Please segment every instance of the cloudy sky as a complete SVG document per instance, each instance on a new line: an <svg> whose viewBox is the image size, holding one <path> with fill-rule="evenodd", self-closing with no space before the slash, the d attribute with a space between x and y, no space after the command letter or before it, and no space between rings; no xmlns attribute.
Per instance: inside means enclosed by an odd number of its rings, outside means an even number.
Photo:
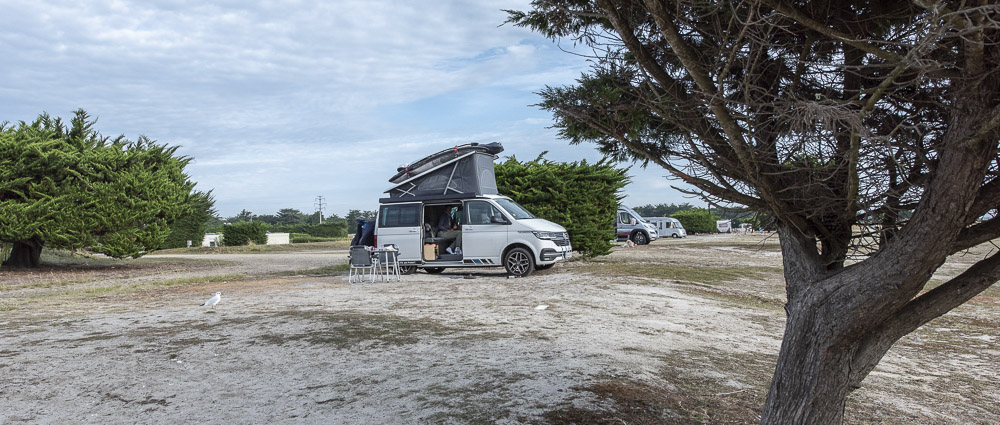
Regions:
<svg viewBox="0 0 1000 425"><path fill-rule="evenodd" d="M344 214L350 209L374 210L396 167L455 144L501 141L507 155L529 161L545 150L553 161L600 160L593 145L572 146L557 137L549 114L530 105L540 101L535 93L547 85L570 85L589 65L581 58L561 51L559 46L527 30L504 25L505 9L527 10L529 0L445 0L422 2L391 0L254 2L189 0L99 1L0 0L0 121L31 121L41 112L66 117L80 107L99 119L96 128L105 135L146 136L168 145L180 145L179 153L195 158L187 170L201 191L213 190L219 215L228 218L244 208L256 214L272 214L284 207L312 213L317 196L325 197L325 214ZM671 189L662 169L632 167L626 204L696 202Z"/></svg>

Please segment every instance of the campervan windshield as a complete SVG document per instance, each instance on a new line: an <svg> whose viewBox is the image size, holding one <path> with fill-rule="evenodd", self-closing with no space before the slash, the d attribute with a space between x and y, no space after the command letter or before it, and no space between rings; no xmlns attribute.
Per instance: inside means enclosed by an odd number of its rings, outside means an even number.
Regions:
<svg viewBox="0 0 1000 425"><path fill-rule="evenodd" d="M649 221L642 217L635 211L629 207L624 205L620 205L620 208L625 210L639 223L648 223Z"/></svg>
<svg viewBox="0 0 1000 425"><path fill-rule="evenodd" d="M501 206L505 210L516 220L536 218L536 217L524 208L515 202L511 200L503 198L498 198L494 201Z"/></svg>

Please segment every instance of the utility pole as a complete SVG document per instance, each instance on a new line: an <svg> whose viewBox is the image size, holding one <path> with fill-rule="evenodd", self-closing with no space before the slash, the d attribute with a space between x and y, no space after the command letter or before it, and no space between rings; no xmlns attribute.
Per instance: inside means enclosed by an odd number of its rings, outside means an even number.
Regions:
<svg viewBox="0 0 1000 425"><path fill-rule="evenodd" d="M324 197L322 196L317 196L316 198L315 205L319 213L319 224L323 224L323 210L325 206Z"/></svg>

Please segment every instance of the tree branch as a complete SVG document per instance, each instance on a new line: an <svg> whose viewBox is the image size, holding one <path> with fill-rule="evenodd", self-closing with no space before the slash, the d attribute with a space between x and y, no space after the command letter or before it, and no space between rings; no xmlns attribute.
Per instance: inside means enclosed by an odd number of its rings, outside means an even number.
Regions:
<svg viewBox="0 0 1000 425"><path fill-rule="evenodd" d="M1000 216L998 216L966 228L960 231L958 238L952 246L952 252L956 252L967 249L1000 237Z"/></svg>
<svg viewBox="0 0 1000 425"><path fill-rule="evenodd" d="M707 105L712 111L727 137L729 144L733 149L745 170L750 172L748 176L752 182L763 185L759 171L759 164L755 161L752 153L743 131L719 97L718 89L699 61L696 54L680 35L677 27L660 1L656 0L646 0L645 3L665 39L684 67L699 88L707 97ZM599 0L603 7L614 9L608 0Z"/></svg>
<svg viewBox="0 0 1000 425"><path fill-rule="evenodd" d="M899 55L894 54L881 49L868 43L864 40L858 40L849 35L830 28L826 26L796 9L792 6L785 4L779 0L760 0L765 4L782 14L798 22L808 28L834 39L839 40L853 47L881 58L890 62L896 62L902 59Z"/></svg>
<svg viewBox="0 0 1000 425"><path fill-rule="evenodd" d="M1000 207L1000 178L997 178L992 181L984 185L980 188L969 214L970 219L976 219L984 215L991 210Z"/></svg>
<svg viewBox="0 0 1000 425"><path fill-rule="evenodd" d="M870 335L855 354L855 364L851 371L851 380L857 385L877 365L878 361L897 340L921 326L961 305L987 289L1000 279L1000 254L995 254L989 258L979 261L964 272L945 283L913 299L885 321L881 327Z"/></svg>

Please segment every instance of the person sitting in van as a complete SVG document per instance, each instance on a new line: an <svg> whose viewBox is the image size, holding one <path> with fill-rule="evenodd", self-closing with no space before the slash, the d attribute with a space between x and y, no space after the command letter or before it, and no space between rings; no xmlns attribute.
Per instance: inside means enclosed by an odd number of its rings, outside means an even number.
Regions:
<svg viewBox="0 0 1000 425"><path fill-rule="evenodd" d="M453 207L450 212L446 210L439 218L437 227L438 237L450 242L445 250L450 254L461 254L461 233L459 220L452 215L458 216L458 207Z"/></svg>

